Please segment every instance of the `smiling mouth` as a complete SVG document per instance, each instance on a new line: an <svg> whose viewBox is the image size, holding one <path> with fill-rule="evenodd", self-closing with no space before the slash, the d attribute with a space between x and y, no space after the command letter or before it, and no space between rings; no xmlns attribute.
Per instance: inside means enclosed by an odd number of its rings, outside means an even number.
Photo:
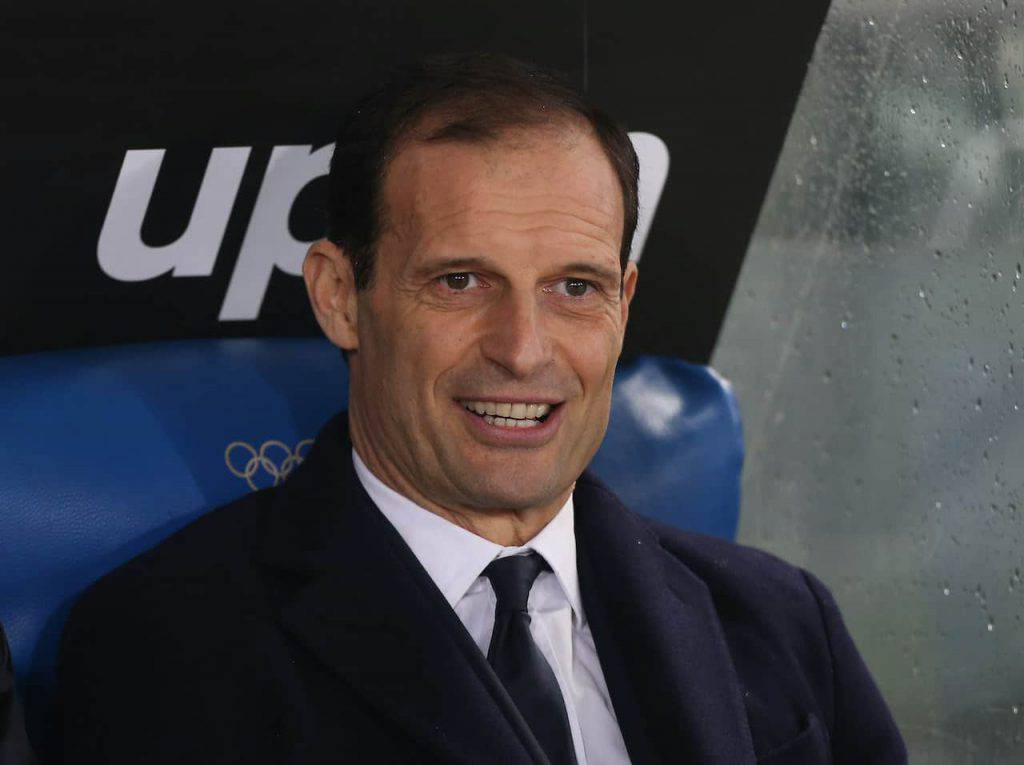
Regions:
<svg viewBox="0 0 1024 765"><path fill-rule="evenodd" d="M488 425L512 429L523 429L536 427L543 423L560 404L536 403L522 403L483 401L460 401L459 403L468 411L484 420Z"/></svg>

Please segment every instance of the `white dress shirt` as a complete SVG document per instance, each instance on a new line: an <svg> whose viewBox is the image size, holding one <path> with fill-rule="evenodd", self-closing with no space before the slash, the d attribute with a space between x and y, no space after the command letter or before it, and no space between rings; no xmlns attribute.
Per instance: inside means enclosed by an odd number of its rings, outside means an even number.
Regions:
<svg viewBox="0 0 1024 765"><path fill-rule="evenodd" d="M352 456L356 473L369 496L402 537L465 626L481 651L486 655L494 624L496 597L489 580L481 574L493 559L532 551L542 556L552 569L540 573L529 595L528 610L532 637L553 670L563 697L579 765L617 765L629 761L579 593L574 526L574 511L572 495L550 523L523 547L503 547L476 535L423 508L385 485L367 468L353 448Z"/></svg>

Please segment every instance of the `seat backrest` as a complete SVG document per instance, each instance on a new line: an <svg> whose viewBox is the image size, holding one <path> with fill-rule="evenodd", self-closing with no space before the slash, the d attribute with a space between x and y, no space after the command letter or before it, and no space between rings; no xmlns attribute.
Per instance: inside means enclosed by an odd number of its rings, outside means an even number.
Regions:
<svg viewBox="0 0 1024 765"><path fill-rule="evenodd" d="M347 402L347 370L338 350L323 340L276 338L169 342L33 354L0 359L0 621L7 631L31 734L37 744L51 740L51 709L58 638L71 603L93 581L207 511L249 491L280 482L300 460L320 425ZM591 467L632 507L670 523L731 539L736 530L743 449L737 409L728 385L707 368L672 359L647 357L618 370L609 433Z"/></svg>

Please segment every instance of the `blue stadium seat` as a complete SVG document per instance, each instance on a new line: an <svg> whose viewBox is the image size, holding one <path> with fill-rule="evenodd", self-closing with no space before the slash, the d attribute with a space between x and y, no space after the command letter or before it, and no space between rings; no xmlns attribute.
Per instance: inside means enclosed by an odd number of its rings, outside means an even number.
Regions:
<svg viewBox="0 0 1024 765"><path fill-rule="evenodd" d="M43 746L51 736L54 667L60 631L73 600L89 583L209 510L246 492L281 481L300 460L320 425L347 400L347 371L338 351L322 339L235 339L169 342L33 354L0 359L0 620L7 630L32 739ZM710 369L667 358L643 357L618 371L609 433L592 467L631 506L661 520L730 539L737 527L743 449L738 410L729 386Z"/></svg>

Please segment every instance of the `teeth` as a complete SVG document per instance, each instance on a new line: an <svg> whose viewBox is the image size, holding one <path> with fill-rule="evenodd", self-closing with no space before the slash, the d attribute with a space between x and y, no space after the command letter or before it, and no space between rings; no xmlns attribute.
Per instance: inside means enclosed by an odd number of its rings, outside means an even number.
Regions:
<svg viewBox="0 0 1024 765"><path fill-rule="evenodd" d="M463 405L469 410L484 417L489 423L505 427L531 427L538 424L537 420L547 415L551 410L551 405L547 404L503 403L476 401L462 401Z"/></svg>
<svg viewBox="0 0 1024 765"><path fill-rule="evenodd" d="M487 415L483 417L487 423L495 426L515 429L518 428L529 428L538 426L540 424L537 420L529 419L523 419L519 420L510 418L498 417Z"/></svg>

